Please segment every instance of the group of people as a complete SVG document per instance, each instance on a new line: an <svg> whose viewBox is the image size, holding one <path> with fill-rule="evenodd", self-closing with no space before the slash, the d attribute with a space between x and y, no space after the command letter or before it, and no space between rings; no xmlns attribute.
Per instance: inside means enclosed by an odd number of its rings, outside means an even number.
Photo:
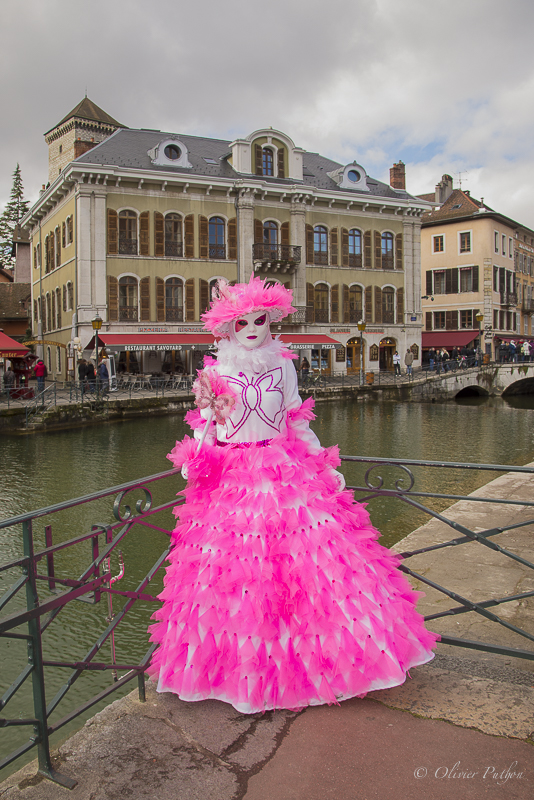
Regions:
<svg viewBox="0 0 534 800"><path fill-rule="evenodd" d="M81 388L86 391L95 392L97 378L98 376L98 385L101 391L105 393L109 391L109 372L105 360L100 358L98 369L95 373L95 368L93 362L82 358L78 364L78 377Z"/></svg>
<svg viewBox="0 0 534 800"><path fill-rule="evenodd" d="M465 346L461 348L453 347L449 353L445 347L439 348L430 348L427 353L429 370L438 372L445 371L454 371L460 368L465 368L477 365L479 356L476 349Z"/></svg>
<svg viewBox="0 0 534 800"><path fill-rule="evenodd" d="M498 348L497 353L498 360L504 363L525 362L534 360L534 341L530 342L526 340L516 342L512 340L509 342L502 341Z"/></svg>

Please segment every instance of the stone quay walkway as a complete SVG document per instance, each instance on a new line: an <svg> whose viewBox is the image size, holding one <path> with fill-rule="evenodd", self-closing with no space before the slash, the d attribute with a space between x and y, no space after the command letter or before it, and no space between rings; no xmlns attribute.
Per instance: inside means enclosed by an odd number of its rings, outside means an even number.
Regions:
<svg viewBox="0 0 534 800"><path fill-rule="evenodd" d="M35 761L0 784L0 800L171 800L426 800L480 800L485 799L530 800L534 795L534 662L439 645L433 662L413 670L404 685L332 706L312 707L298 713L283 711L247 716L218 701L184 703L171 694L158 695L152 683L147 684L147 703L139 703L136 691L105 708L55 751L55 769L79 782L71 792L36 775ZM405 562L414 570L471 598L501 597L534 589L534 572L516 562L501 563L502 555L472 543L413 557ZM532 507L461 501L443 513L476 531L533 519ZM488 624L472 613L436 620L427 627L440 632L526 648L532 644L499 626L487 631ZM472 495L534 502L534 479L510 472L478 490ZM451 538L451 529L434 519L396 545L401 553ZM532 561L534 557L534 526L526 525L498 536L499 543ZM534 604L531 598L499 606L496 613L534 634ZM419 607L425 613L450 603L428 590Z"/></svg>

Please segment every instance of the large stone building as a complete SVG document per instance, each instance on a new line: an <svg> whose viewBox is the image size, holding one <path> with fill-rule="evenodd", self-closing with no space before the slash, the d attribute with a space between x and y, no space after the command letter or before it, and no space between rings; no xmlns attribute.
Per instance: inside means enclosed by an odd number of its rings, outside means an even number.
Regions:
<svg viewBox="0 0 534 800"><path fill-rule="evenodd" d="M211 285L221 276L231 281L247 281L253 273L292 287L297 313L282 321L277 330L316 366L330 372L360 370L360 334L356 323L365 319L363 366L367 372L391 368L391 353L411 347L420 358L421 331L420 240L421 216L429 205L404 190L404 164L396 164L391 171L391 186L369 177L364 167L356 162L343 165L297 147L287 134L266 127L232 142L147 129L126 129L86 99L46 135L50 156L50 183L23 221L32 238L32 303L34 332L48 343L44 345L49 371L62 378L76 366L71 359L66 366L59 344L71 349L73 341L92 347L92 320L98 311L104 322L99 338L118 355L121 370L149 372L194 369L199 354L214 341L201 331L200 315L208 305Z"/></svg>
<svg viewBox="0 0 534 800"><path fill-rule="evenodd" d="M469 190L453 189L452 176L444 175L433 194L420 196L435 207L422 218L421 251L424 323L423 348L444 347L449 350L464 345L479 347L479 325L483 332L482 349L492 359L498 356L500 343L534 338L532 325L534 269L534 232L470 196ZM476 317L481 314L484 319L477 321Z"/></svg>

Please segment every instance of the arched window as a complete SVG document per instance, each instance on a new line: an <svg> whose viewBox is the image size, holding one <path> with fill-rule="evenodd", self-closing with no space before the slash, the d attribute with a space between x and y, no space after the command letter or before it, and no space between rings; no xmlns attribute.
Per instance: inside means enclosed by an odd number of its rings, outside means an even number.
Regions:
<svg viewBox="0 0 534 800"><path fill-rule="evenodd" d="M389 287L385 287L382 291L382 322L388 324L392 324L395 322L394 315L394 308L395 292L393 288Z"/></svg>
<svg viewBox="0 0 534 800"><path fill-rule="evenodd" d="M324 265L328 265L328 233L326 227L318 225L314 229L314 264Z"/></svg>
<svg viewBox="0 0 534 800"><path fill-rule="evenodd" d="M119 320L124 321L138 321L138 282L136 278L132 276L125 276L119 279L118 287L119 291Z"/></svg>
<svg viewBox="0 0 534 800"><path fill-rule="evenodd" d="M328 323L329 319L329 313L328 309L329 301L329 295L328 286L323 283L315 284L314 291L314 311L315 323Z"/></svg>
<svg viewBox="0 0 534 800"><path fill-rule="evenodd" d="M382 269L394 269L394 237L392 233L387 232L382 234L381 241Z"/></svg>
<svg viewBox="0 0 534 800"><path fill-rule="evenodd" d="M274 176L274 157L273 150L268 147L264 147L262 151L262 174L266 176Z"/></svg>
<svg viewBox="0 0 534 800"><path fill-rule="evenodd" d="M55 266L60 268L61 262L61 238L59 226L55 228L54 234L55 252Z"/></svg>
<svg viewBox="0 0 534 800"><path fill-rule="evenodd" d="M170 213L165 216L164 230L165 242L165 257L183 257L182 231L182 219L180 215L175 213Z"/></svg>
<svg viewBox="0 0 534 800"><path fill-rule="evenodd" d="M263 223L263 255L265 260L273 261L277 259L278 255L278 225L273 221L268 221Z"/></svg>
<svg viewBox="0 0 534 800"><path fill-rule="evenodd" d="M74 306L73 286L73 282L68 282L67 285L67 306L68 310L73 310Z"/></svg>
<svg viewBox="0 0 534 800"><path fill-rule="evenodd" d="M212 217L209 221L209 258L217 258L222 259L226 258L225 235L225 221L220 217Z"/></svg>
<svg viewBox="0 0 534 800"><path fill-rule="evenodd" d="M363 319L362 294L362 288L358 286L351 286L349 289L349 323L357 323Z"/></svg>
<svg viewBox="0 0 534 800"><path fill-rule="evenodd" d="M176 277L170 277L165 282L165 320L169 322L183 321L184 317L184 305L183 300L184 296L183 281Z"/></svg>
<svg viewBox="0 0 534 800"><path fill-rule="evenodd" d="M213 298L213 292L218 282L218 278L214 278L209 281L209 300L211 304L211 302Z"/></svg>
<svg viewBox="0 0 534 800"><path fill-rule="evenodd" d="M119 226L119 254L128 255L137 255L138 251L137 234L137 214L130 210L120 211L118 216Z"/></svg>
<svg viewBox="0 0 534 800"><path fill-rule="evenodd" d="M361 231L355 229L350 230L348 235L349 257L349 262L348 266L358 268L362 267L362 238Z"/></svg>
<svg viewBox="0 0 534 800"><path fill-rule="evenodd" d="M45 329L48 330L52 329L53 325L52 309L51 302L51 295L47 292L46 299L46 325Z"/></svg>

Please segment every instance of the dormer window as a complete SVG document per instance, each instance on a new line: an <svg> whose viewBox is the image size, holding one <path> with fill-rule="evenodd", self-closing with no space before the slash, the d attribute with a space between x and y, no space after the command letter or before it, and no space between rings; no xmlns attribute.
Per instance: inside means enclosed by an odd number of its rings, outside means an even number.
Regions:
<svg viewBox="0 0 534 800"><path fill-rule="evenodd" d="M262 150L262 174L268 176L274 176L274 158L272 149L268 147L264 147Z"/></svg>
<svg viewBox="0 0 534 800"><path fill-rule="evenodd" d="M350 181L354 183L358 183L361 179L361 176L359 172L355 170L352 169L347 172L347 177Z"/></svg>
<svg viewBox="0 0 534 800"><path fill-rule="evenodd" d="M341 188L348 189L356 189L362 191L369 191L367 184L367 175L363 167L355 162L339 168L326 174Z"/></svg>
<svg viewBox="0 0 534 800"><path fill-rule="evenodd" d="M286 171L286 161L285 148L282 146L278 147L272 142L268 142L267 145L254 144L255 162L255 174L268 177L273 177L284 178Z"/></svg>
<svg viewBox="0 0 534 800"><path fill-rule="evenodd" d="M192 166L188 158L188 152L187 148L183 142L174 138L168 138L161 141L154 147L148 151L152 164L163 167L168 166L184 168L191 168Z"/></svg>
<svg viewBox="0 0 534 800"><path fill-rule="evenodd" d="M173 161L178 160L181 155L181 151L176 145L173 144L165 146L164 153L167 158Z"/></svg>

